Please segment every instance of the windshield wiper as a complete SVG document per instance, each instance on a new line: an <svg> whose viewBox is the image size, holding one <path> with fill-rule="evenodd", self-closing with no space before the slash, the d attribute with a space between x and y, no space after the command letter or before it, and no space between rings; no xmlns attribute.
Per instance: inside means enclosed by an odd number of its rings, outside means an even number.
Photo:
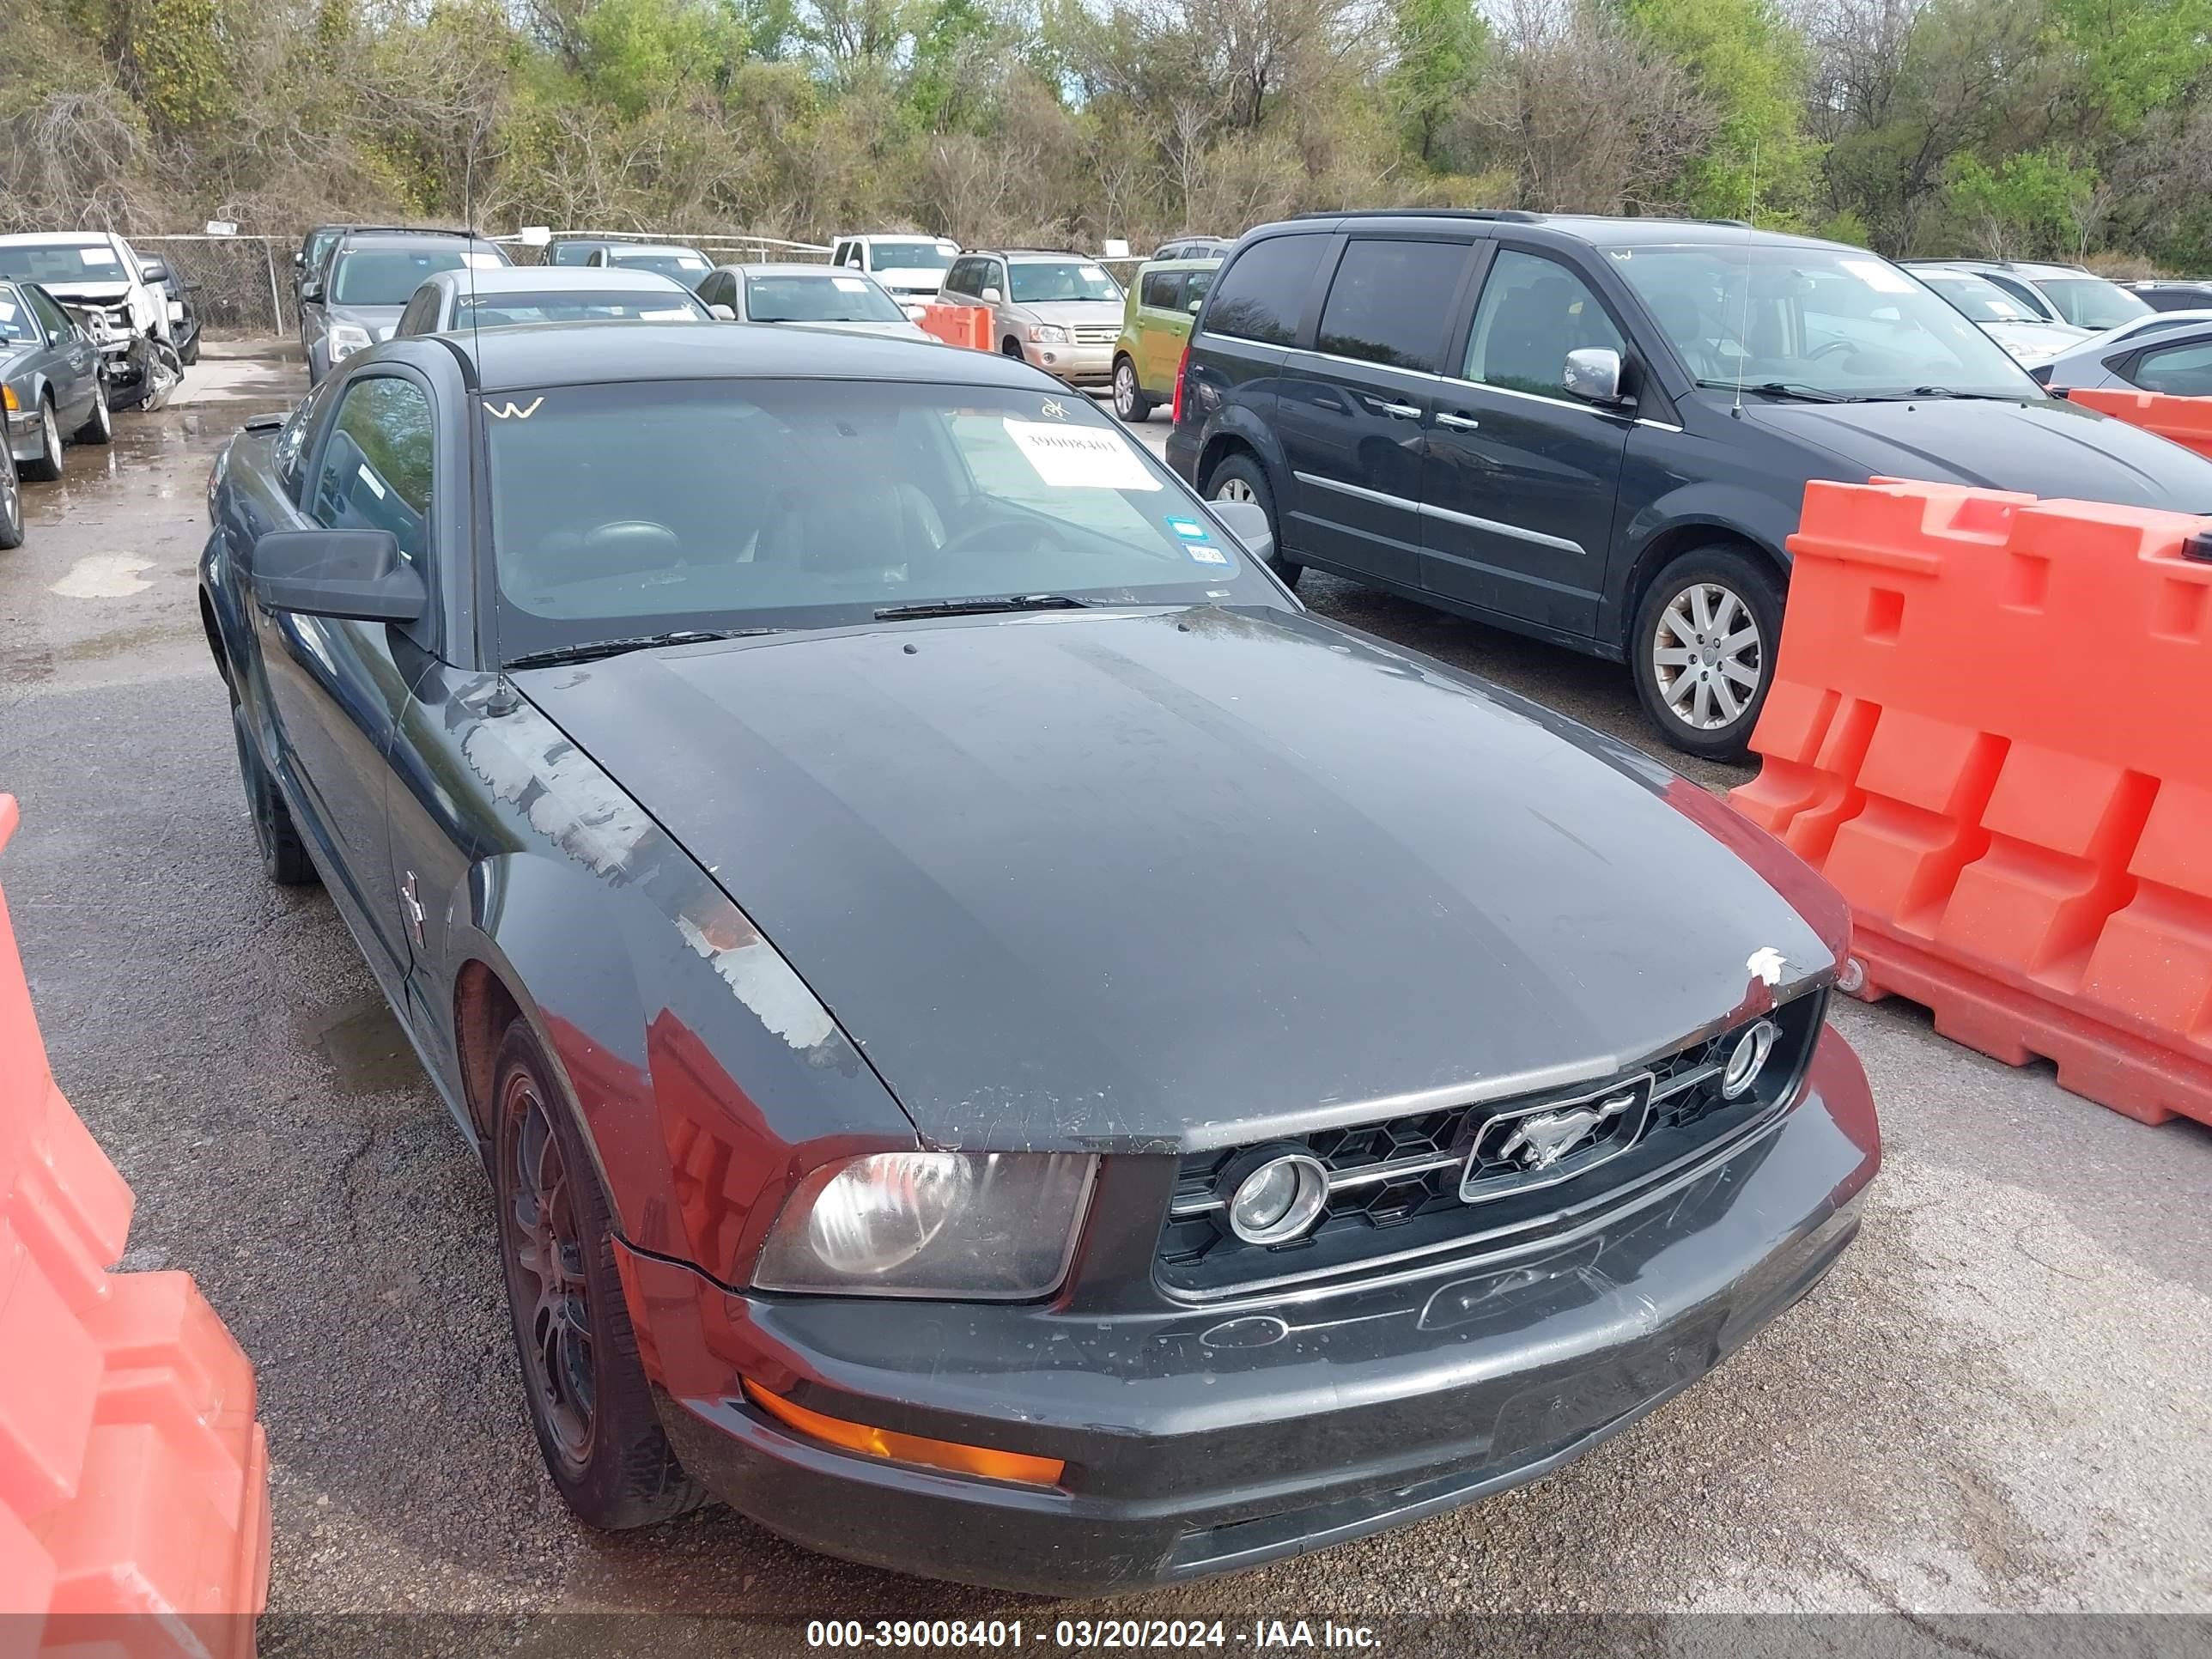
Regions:
<svg viewBox="0 0 2212 1659"><path fill-rule="evenodd" d="M889 621L1020 611L1089 608L1091 602L1067 595L1047 593L988 597L881 607L872 612L876 620Z"/></svg>
<svg viewBox="0 0 2212 1659"><path fill-rule="evenodd" d="M524 653L507 660L502 666L511 670L574 663L613 656L642 649L767 635L781 631L768 626L725 629L680 629L653 635L626 637L544 649Z"/></svg>
<svg viewBox="0 0 2212 1659"><path fill-rule="evenodd" d="M1802 383L1770 380L1760 382L1743 384L1740 389L1744 392L1819 403L1848 403L1860 400L1851 396ZM1731 391L1739 390L1736 381L1701 379L1697 384L1704 386Z"/></svg>
<svg viewBox="0 0 2212 1659"><path fill-rule="evenodd" d="M1930 385L1915 387L1905 398L1998 401L2023 401L2022 394L1972 391L1958 391L1945 386ZM1886 400L1900 401L1906 398L1893 398Z"/></svg>

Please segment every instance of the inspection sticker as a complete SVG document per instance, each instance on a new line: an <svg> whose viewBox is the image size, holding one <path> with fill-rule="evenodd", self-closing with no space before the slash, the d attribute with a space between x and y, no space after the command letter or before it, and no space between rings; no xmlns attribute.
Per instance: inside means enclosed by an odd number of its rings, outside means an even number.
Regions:
<svg viewBox="0 0 2212 1659"><path fill-rule="evenodd" d="M1165 521L1169 528L1180 538L1188 541L1203 541L1208 539L1208 532L1206 527L1197 520L1179 517L1168 517Z"/></svg>
<svg viewBox="0 0 2212 1659"><path fill-rule="evenodd" d="M1045 484L1059 487L1155 491L1163 488L1126 441L1112 430L1024 421L1008 417L1002 422L1008 434Z"/></svg>
<svg viewBox="0 0 2212 1659"><path fill-rule="evenodd" d="M854 293L864 293L867 291L868 284L863 280L848 276L832 276L833 286L842 292Z"/></svg>
<svg viewBox="0 0 2212 1659"><path fill-rule="evenodd" d="M1219 547L1202 543L1186 544L1186 550L1191 560L1206 565L1225 568L1231 562L1228 554Z"/></svg>

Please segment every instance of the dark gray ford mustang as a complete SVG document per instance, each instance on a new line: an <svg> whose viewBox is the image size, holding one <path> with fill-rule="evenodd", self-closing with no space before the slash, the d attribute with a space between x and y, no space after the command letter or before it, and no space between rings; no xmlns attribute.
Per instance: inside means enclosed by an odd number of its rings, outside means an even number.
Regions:
<svg viewBox="0 0 2212 1659"><path fill-rule="evenodd" d="M1848 928L1838 898L1780 848L1658 765L1460 672L1310 616L1263 568L1265 529L1197 500L1089 404L1019 363L943 347L741 327L623 324L399 340L349 360L284 422L247 428L216 462L201 598L264 864L279 882L324 881L495 1188L500 1247L535 1429L561 1493L595 1524L647 1523L713 1494L807 1546L906 1571L1048 1592L1162 1582L1253 1564L1442 1510L1545 1473L1696 1380L1817 1281L1854 1235L1879 1136L1863 1071L1822 1015Z"/></svg>

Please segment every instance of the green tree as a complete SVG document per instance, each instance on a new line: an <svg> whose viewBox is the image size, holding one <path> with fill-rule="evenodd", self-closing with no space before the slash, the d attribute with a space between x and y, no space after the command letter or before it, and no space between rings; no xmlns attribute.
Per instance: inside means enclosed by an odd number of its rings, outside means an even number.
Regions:
<svg viewBox="0 0 2212 1659"><path fill-rule="evenodd" d="M1393 116L1417 157L1426 165L1437 163L1438 141L1449 121L1464 107L1478 81L1489 42L1489 29L1474 0L1393 0L1390 12L1393 62L1384 78L1384 95Z"/></svg>
<svg viewBox="0 0 2212 1659"><path fill-rule="evenodd" d="M1686 210L1701 216L1758 218L1763 222L1794 222L1806 204L1817 149L1803 131L1807 58L1803 40L1774 0L1620 0L1626 16L1685 69L1699 96L1718 118L1712 140L1685 168L1678 194Z"/></svg>

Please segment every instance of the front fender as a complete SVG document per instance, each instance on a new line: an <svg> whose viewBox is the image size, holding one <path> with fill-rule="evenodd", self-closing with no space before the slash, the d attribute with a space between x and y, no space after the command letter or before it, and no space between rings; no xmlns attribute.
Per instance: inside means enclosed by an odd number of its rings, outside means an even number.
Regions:
<svg viewBox="0 0 2212 1659"><path fill-rule="evenodd" d="M1721 481L1702 480L1686 483L1650 501L1629 520L1625 538L1639 559L1646 549L1687 527L1709 527L1753 544L1784 570L1788 569L1787 538L1796 531L1802 507L1802 490L1794 495Z"/></svg>
<svg viewBox="0 0 2212 1659"><path fill-rule="evenodd" d="M830 1013L722 889L533 707L489 718L463 750L467 763L495 781L487 809L496 821L452 888L429 907L443 925L442 981L432 990L458 1023L471 963L502 985L555 1062L623 1239L638 1249L694 1264L725 1283L740 1280L787 1188L805 1170L846 1152L917 1144L914 1125ZM457 1034L450 1040L480 1119L496 1133L489 1079Z"/></svg>

